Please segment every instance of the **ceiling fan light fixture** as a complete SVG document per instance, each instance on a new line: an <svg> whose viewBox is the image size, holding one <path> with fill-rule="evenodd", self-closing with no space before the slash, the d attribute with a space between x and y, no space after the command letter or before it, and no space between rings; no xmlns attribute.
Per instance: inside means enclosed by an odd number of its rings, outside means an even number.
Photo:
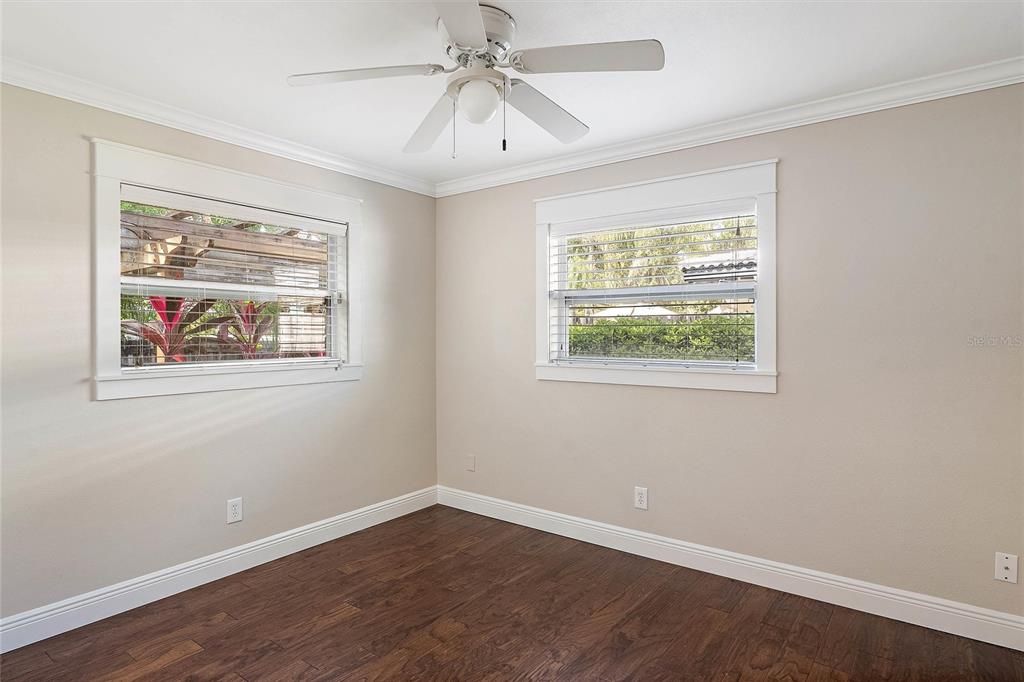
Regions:
<svg viewBox="0 0 1024 682"><path fill-rule="evenodd" d="M501 98L495 86L486 80L480 79L467 81L460 89L458 95L458 109L470 123L483 124L491 120L496 113Z"/></svg>
<svg viewBox="0 0 1024 682"><path fill-rule="evenodd" d="M511 51L516 34L516 22L508 12L475 0L435 0L433 4L438 17L437 28L453 65L421 64L363 68L296 74L288 78L289 85L298 86L406 76L448 76L444 92L411 136L403 149L407 153L427 152L451 123L454 137L454 119L460 110L468 122L481 126L493 119L500 105L505 119L505 103L524 115L565 145L575 142L589 132L588 126L543 94L521 79L508 77L502 70L511 69L521 74L657 71L665 67L664 47L655 39L564 45ZM503 137L502 150L507 148Z"/></svg>

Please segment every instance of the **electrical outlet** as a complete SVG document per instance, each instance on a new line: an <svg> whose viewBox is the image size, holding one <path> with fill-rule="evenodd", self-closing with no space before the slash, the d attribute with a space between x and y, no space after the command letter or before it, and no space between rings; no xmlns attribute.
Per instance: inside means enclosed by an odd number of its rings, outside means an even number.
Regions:
<svg viewBox="0 0 1024 682"><path fill-rule="evenodd" d="M636 486L634 490L634 508L642 510L648 510L648 488Z"/></svg>
<svg viewBox="0 0 1024 682"><path fill-rule="evenodd" d="M473 455L468 455L464 457L464 467L466 471L475 472L476 468L476 457Z"/></svg>
<svg viewBox="0 0 1024 682"><path fill-rule="evenodd" d="M997 552L995 556L995 573L994 578L999 581L1017 584L1018 580L1018 556L1006 553Z"/></svg>
<svg viewBox="0 0 1024 682"><path fill-rule="evenodd" d="M229 524L239 522L243 520L243 498L240 497L227 500L227 509L226 522Z"/></svg>

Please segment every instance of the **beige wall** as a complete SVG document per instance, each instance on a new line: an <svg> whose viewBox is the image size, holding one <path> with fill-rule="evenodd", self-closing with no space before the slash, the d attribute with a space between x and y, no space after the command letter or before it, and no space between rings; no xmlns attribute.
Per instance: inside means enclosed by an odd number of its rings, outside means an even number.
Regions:
<svg viewBox="0 0 1024 682"><path fill-rule="evenodd" d="M434 199L240 148L16 88L2 88L3 181L2 194L3 335L2 340L2 614L9 615L435 484L434 275ZM90 348L90 135L365 199L365 379L356 382L101 402L90 401ZM245 521L229 526L224 523L226 498L245 496Z"/></svg>
<svg viewBox="0 0 1024 682"><path fill-rule="evenodd" d="M1024 336L1023 85L774 133L438 200L432 199L11 87L3 87L2 287L2 615L9 615L439 482L571 514L1015 613L1024 613L1024 588L992 581L993 552L1024 553L1024 348L970 346L970 336ZM104 402L90 402L90 208L88 136L96 136L363 198L367 233L365 378L360 382ZM779 157L779 393L775 395L543 382L534 380L534 198L768 158ZM224 525L224 500L241 494L247 503L244 523ZM630 507L633 484L650 487L650 511ZM461 469L465 454L477 455L477 472Z"/></svg>
<svg viewBox="0 0 1024 682"><path fill-rule="evenodd" d="M437 203L437 342L438 470L440 483L539 507L1000 610L1024 614L1024 586L993 581L993 556L998 549L1024 555L1023 347L971 347L970 336L1024 336L1023 86L1014 86L738 140L441 199ZM534 377L534 203L540 197L771 158L779 157L778 231L779 387L777 395L536 381ZM632 509L633 485L649 486L650 511ZM477 455L476 472L463 470L462 456Z"/></svg>

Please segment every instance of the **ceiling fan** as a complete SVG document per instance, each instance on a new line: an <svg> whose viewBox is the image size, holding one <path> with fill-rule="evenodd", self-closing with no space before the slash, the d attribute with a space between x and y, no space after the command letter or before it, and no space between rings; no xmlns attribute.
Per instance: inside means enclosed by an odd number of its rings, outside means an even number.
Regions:
<svg viewBox="0 0 1024 682"><path fill-rule="evenodd" d="M302 86L404 76L449 74L446 89L402 150L408 153L428 151L459 110L470 123L483 124L492 119L502 101L518 110L563 143L572 143L589 132L589 127L520 78L510 78L498 69L510 69L522 74L617 71L656 71L664 67L664 51L660 42L655 39L559 46L510 51L517 26L511 14L492 6L478 4L477 0L454 0L433 3L439 15L437 27L446 45L446 52L455 65L448 67L438 64L403 65L297 74L287 77L291 86Z"/></svg>

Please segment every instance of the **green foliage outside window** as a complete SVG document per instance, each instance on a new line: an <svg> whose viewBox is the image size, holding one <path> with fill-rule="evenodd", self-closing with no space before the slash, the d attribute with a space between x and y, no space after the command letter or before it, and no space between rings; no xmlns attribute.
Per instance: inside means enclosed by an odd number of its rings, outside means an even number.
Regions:
<svg viewBox="0 0 1024 682"><path fill-rule="evenodd" d="M691 259L719 255L719 261L732 261L731 253L757 251L756 221L753 215L713 221L571 236L565 243L568 269L568 289L595 289L676 285L688 281L682 269Z"/></svg>
<svg viewBox="0 0 1024 682"><path fill-rule="evenodd" d="M695 283L748 282L756 278L757 229L755 216L741 216L720 220L573 235L565 239L565 288L569 291L680 286ZM569 306L563 313L567 318L568 347L560 350L566 357L709 362L752 363L755 359L754 299L710 298L706 301L664 302L664 295L647 301L627 294L590 305Z"/></svg>
<svg viewBox="0 0 1024 682"><path fill-rule="evenodd" d="M754 362L754 317L751 313L732 316L707 315L686 323L662 322L639 318L601 320L588 325L569 325L569 357L646 358L658 360L678 360L744 362Z"/></svg>
<svg viewBox="0 0 1024 682"><path fill-rule="evenodd" d="M122 365L128 366L188 362L208 362L296 357L320 357L323 352L281 347L282 314L309 315L310 304L293 303L289 306L277 301L239 301L223 299L194 299L174 297L121 295L121 345ZM322 313L318 306L312 314ZM301 324L311 324L308 317Z"/></svg>

